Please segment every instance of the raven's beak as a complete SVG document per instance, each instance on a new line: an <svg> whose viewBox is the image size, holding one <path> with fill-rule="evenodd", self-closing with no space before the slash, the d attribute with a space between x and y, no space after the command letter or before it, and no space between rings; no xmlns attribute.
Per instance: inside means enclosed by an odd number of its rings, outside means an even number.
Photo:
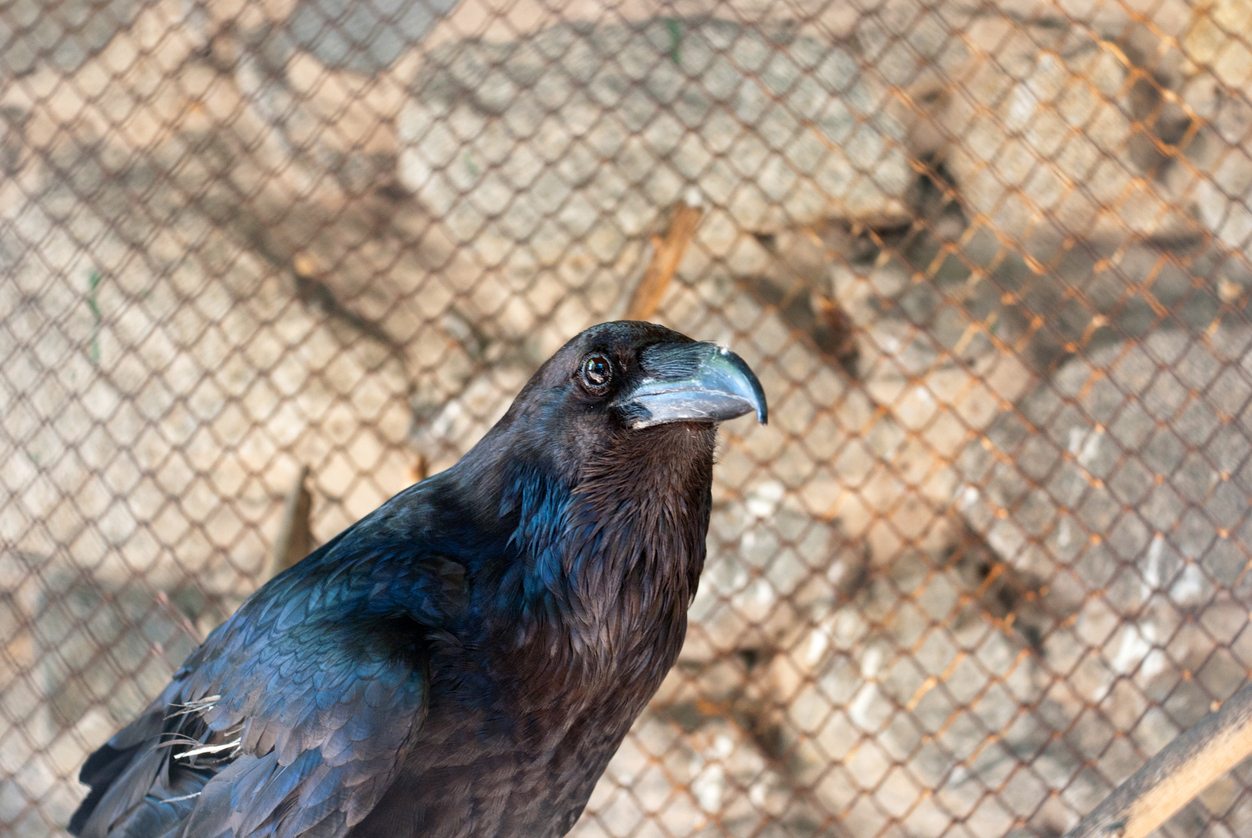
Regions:
<svg viewBox="0 0 1252 838"><path fill-rule="evenodd" d="M768 416L766 398L760 382L739 355L709 343L694 342L659 344L643 349L641 363L645 378L635 387L621 395L617 401L632 429L679 421L720 422L755 411L759 423L766 424Z"/></svg>

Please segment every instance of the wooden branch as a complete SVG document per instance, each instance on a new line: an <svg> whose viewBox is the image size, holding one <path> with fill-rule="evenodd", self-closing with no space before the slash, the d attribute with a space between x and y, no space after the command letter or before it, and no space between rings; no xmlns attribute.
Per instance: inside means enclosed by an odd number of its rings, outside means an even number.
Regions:
<svg viewBox="0 0 1252 838"><path fill-rule="evenodd" d="M678 206L665 239L653 239L654 250L652 258L628 305L625 316L626 320L651 320L655 313L690 241L693 237L702 215L697 194Z"/></svg>
<svg viewBox="0 0 1252 838"><path fill-rule="evenodd" d="M311 495L306 486L309 470L306 464L300 470L286 499L280 529L275 542L271 558L271 576L283 571L308 555L312 548L312 539L309 520L311 507Z"/></svg>
<svg viewBox="0 0 1252 838"><path fill-rule="evenodd" d="M1145 838L1216 780L1234 768L1252 753L1252 683L1245 686L1218 709L1181 734L1116 789L1063 838Z"/></svg>

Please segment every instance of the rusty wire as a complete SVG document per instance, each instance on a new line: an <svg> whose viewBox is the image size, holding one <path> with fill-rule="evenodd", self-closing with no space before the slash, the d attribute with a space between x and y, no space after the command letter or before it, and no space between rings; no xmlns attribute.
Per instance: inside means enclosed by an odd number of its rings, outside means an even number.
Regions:
<svg viewBox="0 0 1252 838"><path fill-rule="evenodd" d="M450 464L493 422L536 364L579 328L624 314L658 247L682 255L650 316L683 332L732 344L767 381L771 427L725 427L707 566L683 658L612 764L575 831L579 836L1039 836L1060 834L1154 752L1242 685L1252 664L1248 497L1252 490L1252 263L1252 7L1247 0L1115 0L1102 4L698 0L664 5L495 0L240 0L0 0L0 748L0 831L20 837L59 834L82 793L74 778L82 759L158 690L195 643L276 569L293 535L284 500L307 469L312 543L321 543L411 481ZM1252 829L1252 776L1245 765L1174 817L1164 835L1242 835ZM665 236L686 203L701 207L695 234Z"/></svg>

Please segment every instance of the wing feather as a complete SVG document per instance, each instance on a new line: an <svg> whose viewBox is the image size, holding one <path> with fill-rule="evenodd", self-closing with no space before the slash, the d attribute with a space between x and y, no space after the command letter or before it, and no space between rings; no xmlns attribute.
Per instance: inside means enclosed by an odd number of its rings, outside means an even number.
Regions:
<svg viewBox="0 0 1252 838"><path fill-rule="evenodd" d="M289 570L262 589L206 640L147 710L88 760L80 777L94 788L70 825L81 838L152 838L340 838L375 806L400 768L404 750L423 726L428 691L427 634L440 631L439 616L455 587L442 574L456 565L440 557L431 566L410 561L389 576L386 559L328 563L325 572L311 579Z"/></svg>

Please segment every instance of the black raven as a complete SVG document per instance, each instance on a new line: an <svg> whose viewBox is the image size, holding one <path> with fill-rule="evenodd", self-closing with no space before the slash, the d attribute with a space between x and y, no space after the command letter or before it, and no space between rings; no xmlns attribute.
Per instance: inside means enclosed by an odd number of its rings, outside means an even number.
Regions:
<svg viewBox="0 0 1252 838"><path fill-rule="evenodd" d="M407 489L258 590L193 653L143 713L87 759L79 778L92 789L71 820L70 831L82 838L314 838L492 838L561 836L573 826L608 761L678 655L705 552L717 422L754 411L764 423L767 403L758 380L736 354L652 324L619 321L591 328L570 341L536 372L501 420L453 467Z"/></svg>

